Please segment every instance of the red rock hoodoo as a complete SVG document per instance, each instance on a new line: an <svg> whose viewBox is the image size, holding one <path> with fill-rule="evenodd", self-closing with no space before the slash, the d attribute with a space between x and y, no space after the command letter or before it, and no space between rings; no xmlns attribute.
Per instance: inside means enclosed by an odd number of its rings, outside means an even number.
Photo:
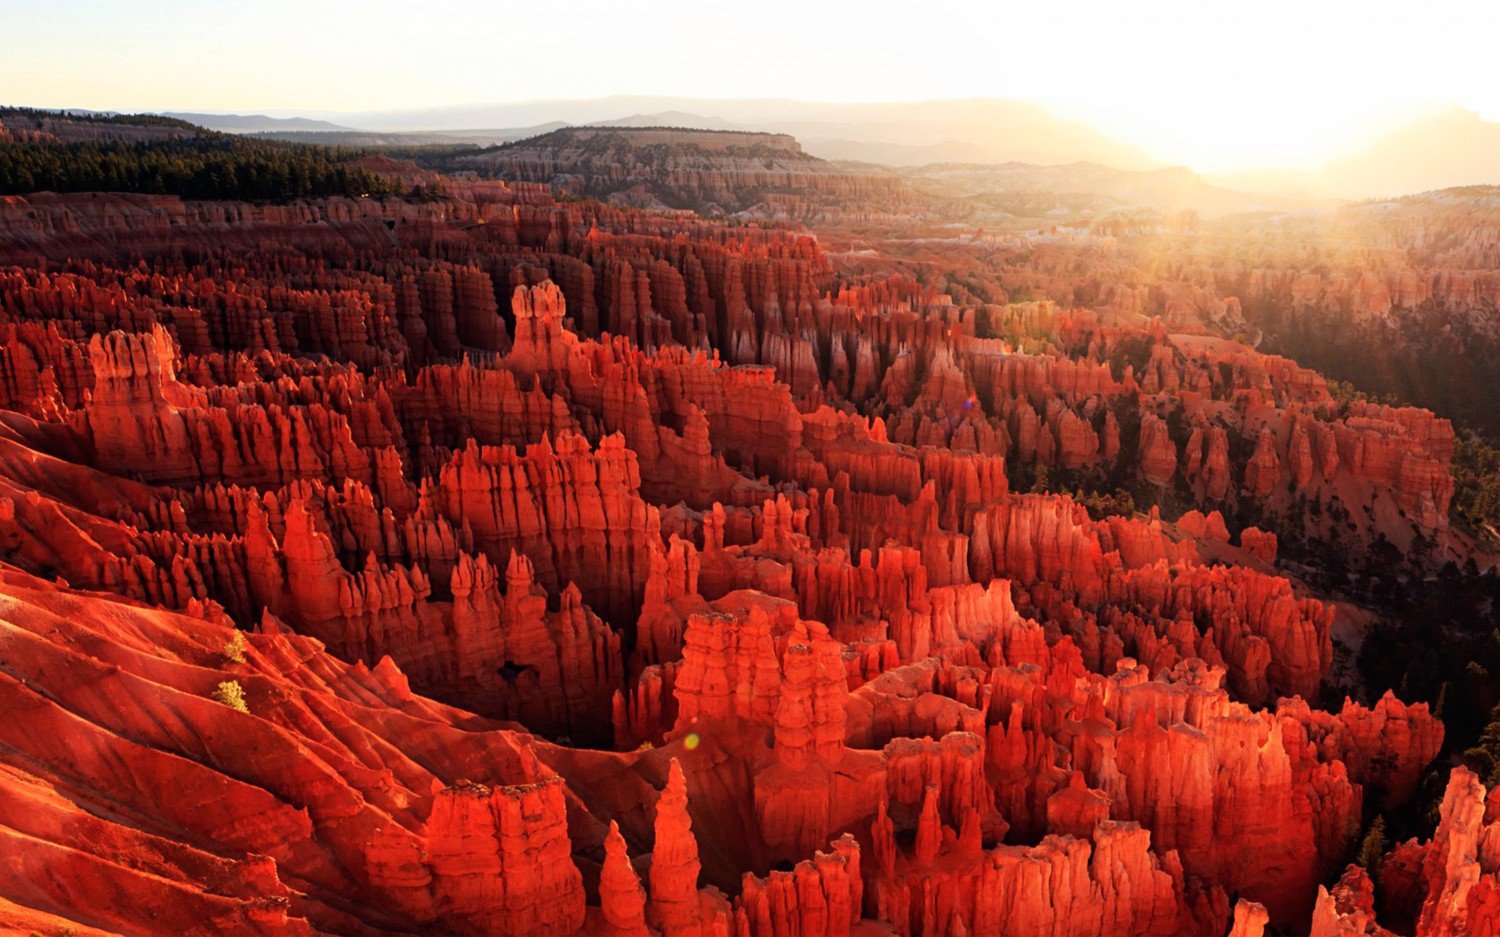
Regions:
<svg viewBox="0 0 1500 937"><path fill-rule="evenodd" d="M1376 913L1437 936L1500 933L1500 811L1472 773L1454 770L1435 834L1397 846L1376 886L1347 865L1368 817L1409 804L1443 745L1444 725L1426 705L1391 696L1328 708L1349 604L1313 587L1295 562L1313 535L1460 550L1449 526L1454 428L1425 410L1334 402L1318 375L1170 316L1144 316L1103 258L1086 294L1044 244L1027 268L910 264L912 245L829 251L807 230L553 198L546 186L452 177L427 199L321 199L274 205L99 194L0 199L0 930L51 933L405 933L678 935L957 934L1144 935L1377 934ZM915 196L891 178L816 170L807 202L783 207L802 221L903 218ZM672 178L701 199L736 186L801 184L797 166L724 174L684 164ZM563 170L518 149L511 158L538 178ZM1050 285L1051 301L1005 302L1006 291ZM370 165L433 184L414 167Z"/></svg>

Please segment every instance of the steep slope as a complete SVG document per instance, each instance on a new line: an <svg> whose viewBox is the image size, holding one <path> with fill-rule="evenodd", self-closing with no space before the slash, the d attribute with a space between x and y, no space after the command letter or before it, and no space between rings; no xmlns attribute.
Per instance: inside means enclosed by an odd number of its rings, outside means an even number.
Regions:
<svg viewBox="0 0 1500 937"><path fill-rule="evenodd" d="M561 863L546 872L517 862L506 879L507 916L483 918L506 932L573 931L584 921L582 879L568 856L562 783L530 755L521 736L412 695L403 676L387 659L374 669L338 662L311 638L244 635L222 618L181 615L56 588L6 568L0 572L0 651L5 663L0 685L6 707L1 832L9 860L0 872L0 888L27 926L68 922L128 933L300 933L458 927L467 917L465 863L487 858L499 872L504 854L516 847L535 849ZM488 857L465 840L474 804L515 814L497 843L491 819Z"/></svg>

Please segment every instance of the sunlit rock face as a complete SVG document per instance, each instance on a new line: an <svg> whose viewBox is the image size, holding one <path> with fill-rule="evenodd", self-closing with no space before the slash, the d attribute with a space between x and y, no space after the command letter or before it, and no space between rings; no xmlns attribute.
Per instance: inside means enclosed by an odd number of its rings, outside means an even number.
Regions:
<svg viewBox="0 0 1500 937"><path fill-rule="evenodd" d="M1345 869L1367 809L1399 810L1443 745L1443 725L1423 703L1326 704L1340 606L1276 565L1286 538L1336 532L1354 545L1447 532L1454 429L1424 409L1334 404L1322 377L1285 359L1120 305L1002 300L969 255L923 257L919 280L899 247L833 253L811 233L554 199L544 186L452 180L442 197L259 205L120 196L41 196L0 201L0 710L0 925L23 932L790 935L1141 934L1378 933L1370 880ZM1400 845L1385 862L1381 900L1431 934L1494 933L1500 889L1495 796L1455 770L1433 836ZM901 212L900 193L839 176L814 194ZM697 167L690 179L713 197L762 183ZM1162 511L1099 501L1117 487L1161 495ZM1034 275L1061 280L1041 255Z"/></svg>

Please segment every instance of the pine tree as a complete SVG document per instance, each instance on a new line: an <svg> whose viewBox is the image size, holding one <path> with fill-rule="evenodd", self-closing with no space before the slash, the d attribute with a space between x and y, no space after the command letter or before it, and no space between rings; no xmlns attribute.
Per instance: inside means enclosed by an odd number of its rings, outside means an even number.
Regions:
<svg viewBox="0 0 1500 937"><path fill-rule="evenodd" d="M1364 868L1373 882L1378 882L1380 867L1387 849L1385 830L1385 822L1383 816L1376 816L1361 844L1359 851L1355 860L1356 864Z"/></svg>
<svg viewBox="0 0 1500 937"><path fill-rule="evenodd" d="M1481 778L1487 787L1493 787L1500 783L1500 703L1490 713L1490 721L1475 746L1468 749L1464 754L1465 759Z"/></svg>

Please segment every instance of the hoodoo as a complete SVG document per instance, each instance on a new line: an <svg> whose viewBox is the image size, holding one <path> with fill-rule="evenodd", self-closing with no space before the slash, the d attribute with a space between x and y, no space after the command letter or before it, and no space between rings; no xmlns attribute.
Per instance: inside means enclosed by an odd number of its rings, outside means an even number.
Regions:
<svg viewBox="0 0 1500 937"><path fill-rule="evenodd" d="M820 158L859 140L641 125L567 126L482 151L449 141L388 156L201 132L180 120L0 110L0 403L0 930L8 933L612 935L616 937L1453 935L1500 935L1500 733L1493 626L1500 459L1444 369L1409 369L1410 345L1440 347L1471 375L1486 366L1456 346L1498 347L1500 208L1489 189L1297 212L1272 199L1249 216L1163 210L1159 178L1090 165L974 167L950 138L911 172ZM1369 366L1324 352L1317 337L1340 331L1383 356Z"/></svg>

